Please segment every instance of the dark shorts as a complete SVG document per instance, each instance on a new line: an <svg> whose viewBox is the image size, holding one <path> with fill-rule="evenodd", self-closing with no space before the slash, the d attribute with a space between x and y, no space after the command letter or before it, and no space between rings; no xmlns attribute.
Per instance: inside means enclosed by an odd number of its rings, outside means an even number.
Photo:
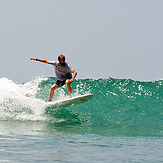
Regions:
<svg viewBox="0 0 163 163"><path fill-rule="evenodd" d="M61 86L65 85L67 79L71 79L71 77L67 78L66 80L60 81L62 80L58 80L54 83L58 85L58 87L63 87Z"/></svg>

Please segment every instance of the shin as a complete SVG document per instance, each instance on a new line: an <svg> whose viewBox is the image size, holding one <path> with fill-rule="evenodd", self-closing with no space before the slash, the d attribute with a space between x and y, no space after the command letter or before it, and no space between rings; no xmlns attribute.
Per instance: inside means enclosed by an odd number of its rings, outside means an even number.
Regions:
<svg viewBox="0 0 163 163"><path fill-rule="evenodd" d="M49 101L51 101L53 97L55 89L59 88L58 87L57 83L56 85L55 83L51 88L49 95Z"/></svg>

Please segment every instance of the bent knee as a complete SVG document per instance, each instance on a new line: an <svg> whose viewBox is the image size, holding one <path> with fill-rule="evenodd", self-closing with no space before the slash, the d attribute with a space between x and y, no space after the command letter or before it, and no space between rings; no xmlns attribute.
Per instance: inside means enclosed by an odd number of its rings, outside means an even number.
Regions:
<svg viewBox="0 0 163 163"><path fill-rule="evenodd" d="M69 85L70 85L70 81L68 80L66 80L66 84Z"/></svg>
<svg viewBox="0 0 163 163"><path fill-rule="evenodd" d="M65 83L68 84L69 83L67 79Z"/></svg>
<svg viewBox="0 0 163 163"><path fill-rule="evenodd" d="M51 90L54 90L58 88L58 85L54 84L51 88Z"/></svg>

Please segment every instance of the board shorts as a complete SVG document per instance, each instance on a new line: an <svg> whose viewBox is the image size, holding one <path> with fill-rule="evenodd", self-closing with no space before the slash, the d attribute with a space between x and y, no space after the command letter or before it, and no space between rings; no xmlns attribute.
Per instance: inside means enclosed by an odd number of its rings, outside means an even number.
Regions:
<svg viewBox="0 0 163 163"><path fill-rule="evenodd" d="M73 77L69 77L65 80L61 81L62 80L58 80L54 83L59 87L63 87L61 86L65 85L67 79L71 79Z"/></svg>

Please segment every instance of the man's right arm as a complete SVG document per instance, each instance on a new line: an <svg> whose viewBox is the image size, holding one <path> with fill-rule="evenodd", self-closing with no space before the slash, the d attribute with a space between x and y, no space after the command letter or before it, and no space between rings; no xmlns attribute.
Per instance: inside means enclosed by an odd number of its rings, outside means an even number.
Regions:
<svg viewBox="0 0 163 163"><path fill-rule="evenodd" d="M32 60L33 60L45 63L48 63L48 61L44 59L32 58L29 59Z"/></svg>

